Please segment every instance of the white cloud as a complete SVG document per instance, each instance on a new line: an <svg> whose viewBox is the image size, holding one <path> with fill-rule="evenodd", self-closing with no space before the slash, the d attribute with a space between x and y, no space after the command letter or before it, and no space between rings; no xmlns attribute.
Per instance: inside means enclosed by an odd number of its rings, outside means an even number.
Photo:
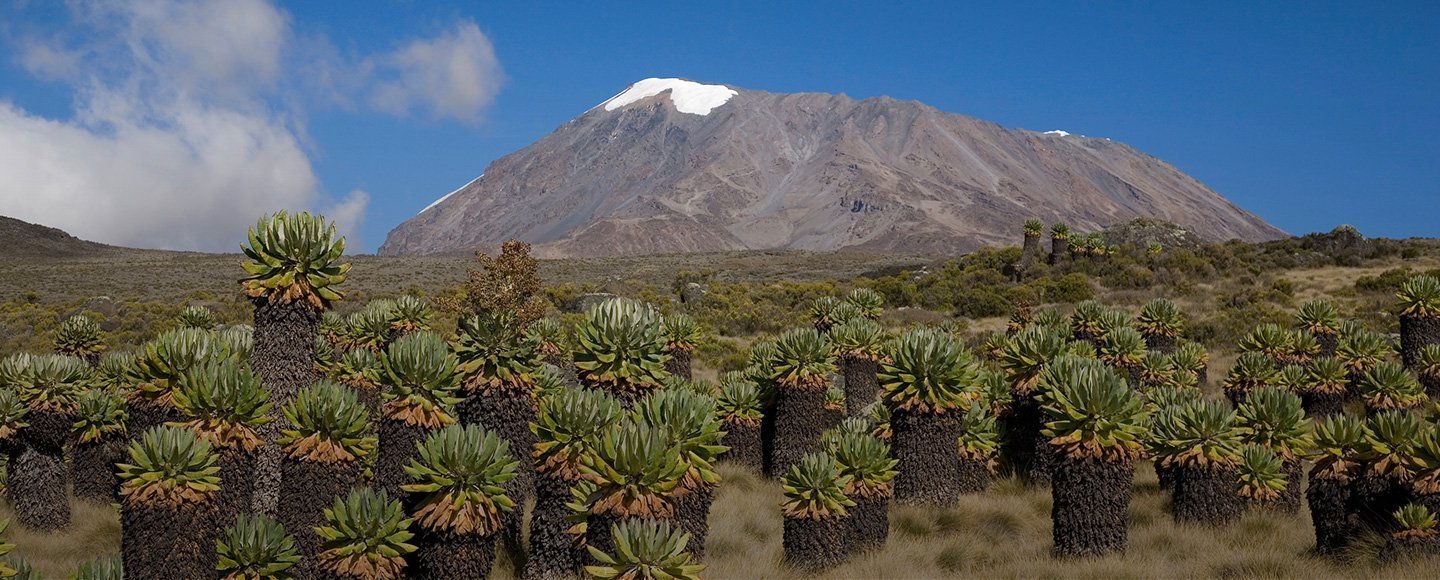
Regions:
<svg viewBox="0 0 1440 580"><path fill-rule="evenodd" d="M24 68L42 79L51 80L61 80L72 79L79 76L79 64L81 55L63 48L32 40L22 41L22 48L18 51L20 63Z"/></svg>
<svg viewBox="0 0 1440 580"><path fill-rule="evenodd" d="M36 117L10 106L0 106L0 214L57 227L87 239L120 245L177 249L236 250L245 230L260 214L282 208L309 207L320 201L317 180L304 153L288 131L264 118L182 102L169 108L173 124L133 123L126 119L101 116L95 120L113 122L112 129L99 129L94 125L59 122Z"/></svg>
<svg viewBox="0 0 1440 580"><path fill-rule="evenodd" d="M369 101L376 109L400 115L407 115L417 110L424 110L436 118L448 117L464 121L478 120L480 112L493 101L501 86L504 76L492 44L475 23L466 21L458 24L438 38L415 41L390 53L373 59L368 63L375 77Z"/></svg>
<svg viewBox="0 0 1440 580"><path fill-rule="evenodd" d="M360 227L364 223L365 211L369 201L369 195L365 191L356 189L350 192L344 199L324 210L326 217L334 222L340 234L347 238L347 252L354 252L360 245L362 241L358 234Z"/></svg>
<svg viewBox="0 0 1440 580"><path fill-rule="evenodd" d="M120 6L120 17L129 21L127 41L139 59L157 72L173 74L186 90L235 90L242 86L268 85L279 76L281 51L290 34L288 17L266 0L219 0L192 2L169 0L133 0Z"/></svg>
<svg viewBox="0 0 1440 580"><path fill-rule="evenodd" d="M314 171L306 144L301 103L330 103L338 87L373 87L376 95L365 100L377 110L402 115L425 109L434 116L473 120L493 100L500 74L490 43L473 23L466 22L434 40L417 40L390 54L325 64L330 76L316 81L309 48L329 41L297 35L287 14L266 0L132 1L73 3L70 22L43 35L16 35L14 59L34 75L74 90L76 104L71 118L46 118L0 100L0 214L64 229L85 239L130 246L233 252L259 214L283 209L323 211L352 237L363 222L369 195L357 189L339 200L326 195ZM413 86L398 90L390 82Z"/></svg>

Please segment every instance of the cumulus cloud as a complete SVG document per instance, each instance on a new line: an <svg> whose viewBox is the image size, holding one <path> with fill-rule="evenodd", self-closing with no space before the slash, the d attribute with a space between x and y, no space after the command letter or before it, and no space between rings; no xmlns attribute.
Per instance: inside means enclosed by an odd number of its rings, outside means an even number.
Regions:
<svg viewBox="0 0 1440 580"><path fill-rule="evenodd" d="M61 228L83 238L120 245L176 249L235 250L241 234L263 212L323 204L310 163L292 135L270 119L183 102L170 105L171 123L136 122L113 114L127 112L134 103L121 100L88 116L88 122L59 122L40 118L10 106L0 106L0 214Z"/></svg>
<svg viewBox="0 0 1440 580"><path fill-rule="evenodd" d="M357 233L365 218L365 212L370 198L367 192L357 189L350 192L344 199L333 205L325 212L326 217L334 222L340 234L346 236L349 242L355 242L357 238ZM351 243L348 247L352 252L355 245Z"/></svg>
<svg viewBox="0 0 1440 580"><path fill-rule="evenodd" d="M368 63L375 76L369 101L376 109L402 115L423 109L436 118L447 117L465 121L476 120L480 112L493 101L503 81L500 65L490 41L473 22L462 22L438 38L415 41Z"/></svg>
<svg viewBox="0 0 1440 580"><path fill-rule="evenodd" d="M68 23L43 34L15 34L14 60L37 78L59 83L75 93L74 113L66 118L49 118L0 101L0 214L57 227L86 239L128 246L219 251L236 250L245 230L260 214L281 209L323 211L351 236L363 221L369 195L359 189L339 198L326 195L311 163L300 103L331 102L309 73L299 53L318 42L293 30L290 17L267 0L138 0L73 3ZM329 63L330 80L370 90L366 103L375 110L404 116L423 109L433 116L472 120L493 100L501 73L490 43L473 23L463 22L438 38L414 41L391 53Z"/></svg>

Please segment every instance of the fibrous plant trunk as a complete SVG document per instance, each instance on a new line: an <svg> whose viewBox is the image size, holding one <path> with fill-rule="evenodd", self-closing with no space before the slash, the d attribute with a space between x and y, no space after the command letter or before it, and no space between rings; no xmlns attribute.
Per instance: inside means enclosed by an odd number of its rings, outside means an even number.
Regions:
<svg viewBox="0 0 1440 580"><path fill-rule="evenodd" d="M1204 466L1181 466L1177 468L1174 487L1172 493L1172 512L1177 522L1219 526L1234 522L1242 515L1245 505L1239 494L1238 473L1234 467L1218 464Z"/></svg>
<svg viewBox="0 0 1440 580"><path fill-rule="evenodd" d="M1376 558L1383 563L1398 563L1421 557L1440 554L1440 538L1432 530L1430 534L1421 536L1390 536Z"/></svg>
<svg viewBox="0 0 1440 580"><path fill-rule="evenodd" d="M803 572L813 574L833 568L845 562L848 558L847 538L849 525L848 517L833 516L827 518L815 519L785 517L783 525L783 547L784 559L787 564Z"/></svg>
<svg viewBox="0 0 1440 580"><path fill-rule="evenodd" d="M126 423L129 436L132 441L140 439L146 432L152 428L170 423L182 422L186 419L181 412L171 405L157 402L137 397L132 397L126 400L127 418Z"/></svg>
<svg viewBox="0 0 1440 580"><path fill-rule="evenodd" d="M1430 510L1432 514L1440 514L1440 493L1420 493L1412 490L1410 501Z"/></svg>
<svg viewBox="0 0 1440 580"><path fill-rule="evenodd" d="M1176 467L1164 465L1158 461L1154 463L1154 471L1157 477L1159 487L1163 490L1168 491L1173 491L1174 484L1176 476Z"/></svg>
<svg viewBox="0 0 1440 580"><path fill-rule="evenodd" d="M889 510L890 498L881 495L866 497L856 495L850 498L857 505L848 508L850 525L847 541L852 554L882 548L888 539L889 531Z"/></svg>
<svg viewBox="0 0 1440 580"><path fill-rule="evenodd" d="M846 412L850 417L858 417L863 415L868 407L877 400L879 389L877 374L878 370L878 363L874 360L864 357L847 357L841 357L841 369L844 377Z"/></svg>
<svg viewBox="0 0 1440 580"><path fill-rule="evenodd" d="M1143 337L1146 343L1148 350L1155 351L1164 354L1169 355L1174 353L1178 343L1177 337L1163 334L1158 334L1144 333Z"/></svg>
<svg viewBox="0 0 1440 580"><path fill-rule="evenodd" d="M508 442L511 457L518 462L515 478L505 485L507 494L517 507L505 515L505 527L499 538L516 560L523 558L522 525L525 504L534 494L535 469L530 451L536 442L536 437L529 427L536 419L536 405L533 395L528 391L505 389L474 389L466 392L466 398L456 407L461 424L482 426Z"/></svg>
<svg viewBox="0 0 1440 580"><path fill-rule="evenodd" d="M250 512L251 505L257 453L255 449L248 450L238 447L227 446L215 448L217 452L217 464L220 468L221 489L215 493L214 501L216 505L217 521L222 527L231 525L240 514Z"/></svg>
<svg viewBox="0 0 1440 580"><path fill-rule="evenodd" d="M126 458L125 446L128 441L124 434L108 434L99 440L76 443L72 448L72 466L74 494L76 498L98 504L107 505L118 501L119 481L116 465Z"/></svg>
<svg viewBox="0 0 1440 580"><path fill-rule="evenodd" d="M256 454L255 472L252 480L251 511L260 514L274 515L278 507L280 482L281 475L278 464L281 459L281 451L270 438L268 443L258 448Z"/></svg>
<svg viewBox="0 0 1440 580"><path fill-rule="evenodd" d="M458 535L451 533L439 533L421 529L415 539L416 551L409 559L413 564L415 577L431 580L467 580L489 578L496 554L496 536L492 534L483 536L474 534Z"/></svg>
<svg viewBox="0 0 1440 580"><path fill-rule="evenodd" d="M678 528L691 535L685 550L696 560L705 557L705 544L707 540L709 527L708 521L716 490L714 485L701 485L700 487L688 490L673 497L672 502L675 508L674 521Z"/></svg>
<svg viewBox="0 0 1440 580"><path fill-rule="evenodd" d="M1003 417L1004 424L1001 454L1012 473L1035 485L1048 485L1051 477L1052 451L1049 441L1042 432L1046 418L1039 402L1033 396L1014 394L1012 400L1010 413Z"/></svg>
<svg viewBox="0 0 1440 580"><path fill-rule="evenodd" d="M23 451L25 446L22 438L18 436L14 436L7 438L0 438L0 460L4 461L7 474L10 463Z"/></svg>
<svg viewBox="0 0 1440 580"><path fill-rule="evenodd" d="M1317 333L1311 332L1319 346L1319 357L1326 358L1331 358L1335 356L1338 348L1339 338L1339 334L1329 333Z"/></svg>
<svg viewBox="0 0 1440 580"><path fill-rule="evenodd" d="M252 300L254 311L253 349L251 359L252 370L268 391L271 404L271 421L259 428L259 433L268 443L258 448L252 508L257 513L274 514L279 502L281 450L275 443L284 424L283 408L292 401L298 391L316 382L320 377L314 366L314 351L321 312L304 302L282 303L259 298Z"/></svg>
<svg viewBox="0 0 1440 580"><path fill-rule="evenodd" d="M646 386L636 385L618 385L601 381L595 381L581 374L579 378L581 387L608 394L613 397L621 404L622 408L628 411L634 408L635 403L649 396L657 387L653 385Z"/></svg>
<svg viewBox="0 0 1440 580"><path fill-rule="evenodd" d="M1418 377L1419 381L1424 388L1427 397L1433 400L1440 398L1440 375L1428 373L1419 373Z"/></svg>
<svg viewBox="0 0 1440 580"><path fill-rule="evenodd" d="M43 452L32 446L27 445L9 461L8 484L7 489L11 499L16 521L33 531L49 533L67 529L71 523L70 501L67 492L67 478L68 472L61 454Z"/></svg>
<svg viewBox="0 0 1440 580"><path fill-rule="evenodd" d="M1068 238L1063 239L1057 238L1052 238L1051 251L1048 258L1048 264L1053 265L1062 262L1069 257L1069 243Z"/></svg>
<svg viewBox="0 0 1440 580"><path fill-rule="evenodd" d="M1345 392L1329 393L1308 391L1302 394L1302 404L1307 416L1319 420L1332 415L1339 415L1344 413L1344 406L1348 397Z"/></svg>
<svg viewBox="0 0 1440 580"><path fill-rule="evenodd" d="M1299 459L1287 459L1282 466L1287 479L1287 484L1280 496L1274 503L1272 507L1278 511L1289 514L1298 514L1302 498L1302 490L1305 474L1302 463Z"/></svg>
<svg viewBox="0 0 1440 580"><path fill-rule="evenodd" d="M894 498L897 503L945 506L956 502L964 492L961 485L963 470L957 441L962 431L960 411L935 413L921 412L903 408L894 408L891 413L892 455L897 461L896 469L898 473L894 481Z"/></svg>
<svg viewBox="0 0 1440 580"><path fill-rule="evenodd" d="M417 445L422 442L431 434L432 430L390 417L382 417L377 426L379 439L374 468L373 487L378 491L384 491L392 497L404 497L401 487L407 482L407 476L402 469L418 456Z"/></svg>
<svg viewBox="0 0 1440 580"><path fill-rule="evenodd" d="M1035 260L1043 255L1040 245L1042 238L1038 235L1025 235L1023 239L1022 254L1022 264L1028 266L1034 263Z"/></svg>
<svg viewBox="0 0 1440 580"><path fill-rule="evenodd" d="M587 557L576 536L568 531L574 525L567 519L573 511L566 505L570 498L571 482L554 475L539 472L536 479L536 503L530 519L529 550L525 563L523 577L529 579L549 579L577 577L581 575L582 567Z"/></svg>
<svg viewBox="0 0 1440 580"><path fill-rule="evenodd" d="M757 423L735 422L726 421L723 428L726 432L721 443L730 448L721 455L721 459L743 466L758 473L762 472L764 466L763 453L760 437L761 426Z"/></svg>
<svg viewBox="0 0 1440 580"><path fill-rule="evenodd" d="M24 447L19 456L10 462L9 487L14 504L16 520L35 531L50 532L68 529L72 523L68 487L70 471L64 460L65 449L74 418L74 414L47 409L31 411L26 417L29 424L22 432Z"/></svg>
<svg viewBox="0 0 1440 580"><path fill-rule="evenodd" d="M1428 344L1440 344L1440 318L1412 315L1400 315L1400 349L1403 362L1407 368L1414 369L1418 363L1420 351Z"/></svg>
<svg viewBox="0 0 1440 580"><path fill-rule="evenodd" d="M614 554L614 544L613 527L626 519L608 514L592 514L587 517L585 540L586 545L607 554ZM587 562L594 563L594 559L587 556Z"/></svg>
<svg viewBox="0 0 1440 580"><path fill-rule="evenodd" d="M70 438L70 434L75 418L73 413L61 412L50 410L33 410L25 416L28 426L21 431L25 444L47 454L63 455Z"/></svg>
<svg viewBox="0 0 1440 580"><path fill-rule="evenodd" d="M287 455L282 458L282 484L277 512L277 520L295 539L295 546L303 561L295 566L294 571L298 577L317 577L319 573L316 557L321 551L322 540L313 529L326 523L322 511L331 507L337 497L344 497L358 481L360 468L357 462L330 463L301 460Z"/></svg>
<svg viewBox="0 0 1440 580"><path fill-rule="evenodd" d="M1026 273L1030 272L1037 261L1043 257L1040 247L1040 239L1038 235L1025 235L1022 247L1022 254L1018 263L1013 266L1014 281L1019 282L1024 281Z"/></svg>
<svg viewBox="0 0 1440 580"><path fill-rule="evenodd" d="M374 418L379 416L380 408L382 403L380 393L380 388L374 385L364 386L359 386L347 384L345 386L356 395L358 401L365 407L368 417Z"/></svg>
<svg viewBox="0 0 1440 580"><path fill-rule="evenodd" d="M692 351L683 349L678 349L666 351L672 357L665 362L665 370L674 376L688 381L693 379L692 370Z"/></svg>
<svg viewBox="0 0 1440 580"><path fill-rule="evenodd" d="M1241 388L1237 389L1225 389L1224 394L1233 407L1237 409L1247 401L1250 390L1249 388Z"/></svg>
<svg viewBox="0 0 1440 580"><path fill-rule="evenodd" d="M524 391L493 389L479 389L466 392L466 398L455 407L461 424L481 426L508 442L511 457L519 463L511 487L521 495L510 497L518 504L533 494L535 470L530 451L536 442L536 437L529 427L536 419L536 406L532 394Z"/></svg>
<svg viewBox="0 0 1440 580"><path fill-rule="evenodd" d="M216 541L221 528L215 520L215 505L209 501L181 504L177 506L151 506L128 501L123 504L121 512L122 543L121 550L125 577L152 580L190 580L215 577L217 564Z"/></svg>
<svg viewBox="0 0 1440 580"><path fill-rule="evenodd" d="M1128 543L1129 505L1131 500L1134 466L1130 460L1110 461L1094 457L1078 457L1060 453L1054 465L1052 484L1052 532L1055 552L1060 556L1073 557L1102 555L1125 552Z"/></svg>
<svg viewBox="0 0 1440 580"><path fill-rule="evenodd" d="M1389 534L1397 529L1392 514L1410 500L1410 492L1407 485L1388 476L1371 473L1366 473L1351 480L1350 495L1347 510L1350 516L1363 525L1383 535Z"/></svg>
<svg viewBox="0 0 1440 580"><path fill-rule="evenodd" d="M994 473L991 460L983 457L969 456L963 453L960 460L956 486L961 494L974 494L983 493L992 483Z"/></svg>
<svg viewBox="0 0 1440 580"><path fill-rule="evenodd" d="M763 469L763 473L769 477L776 478L785 475L778 472L774 463L776 427L777 420L775 402L771 401L762 401L762 415L760 431Z"/></svg>
<svg viewBox="0 0 1440 580"><path fill-rule="evenodd" d="M1334 478L1326 477L1316 477L1313 472L1306 493L1308 505L1316 539L1316 553L1324 555L1332 555L1342 553L1349 545L1355 534L1355 528L1346 508L1350 501L1350 483Z"/></svg>
<svg viewBox="0 0 1440 580"><path fill-rule="evenodd" d="M771 460L772 474L777 477L783 476L807 454L820 451L820 439L827 426L827 418L825 412L825 387L803 388L780 387L776 404L776 427L774 439L774 453Z"/></svg>

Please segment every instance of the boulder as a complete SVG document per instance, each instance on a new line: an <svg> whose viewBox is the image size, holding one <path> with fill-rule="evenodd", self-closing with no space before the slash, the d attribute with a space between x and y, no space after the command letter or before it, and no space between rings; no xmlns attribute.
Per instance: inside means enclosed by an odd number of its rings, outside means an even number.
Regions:
<svg viewBox="0 0 1440 580"><path fill-rule="evenodd" d="M680 293L680 301L684 304L690 305L699 304L709 289L695 282L691 282L684 285Z"/></svg>
<svg viewBox="0 0 1440 580"><path fill-rule="evenodd" d="M600 292L582 294L572 302L570 311L575 312L584 312L597 305L607 300L618 297L616 294Z"/></svg>

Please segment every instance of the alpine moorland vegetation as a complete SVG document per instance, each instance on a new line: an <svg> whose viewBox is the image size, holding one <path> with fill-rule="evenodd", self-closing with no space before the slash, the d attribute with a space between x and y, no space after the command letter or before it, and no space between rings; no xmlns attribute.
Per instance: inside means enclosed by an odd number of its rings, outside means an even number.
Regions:
<svg viewBox="0 0 1440 580"><path fill-rule="evenodd" d="M0 305L0 444L8 469L0 517L11 517L9 570L58 577L183 577L714 577L1037 576L1417 576L1436 572L1435 517L1440 501L1440 436L1431 386L1440 372L1440 344L1428 339L1440 253L1429 241L1366 240L1348 229L1263 244L1174 244L1051 226L1049 259L1042 259L1044 223L1025 223L1022 248L987 249L948 259L836 256L821 270L788 256L709 255L581 262L537 262L518 241L466 272L463 260L417 259L426 269L396 276L411 262L343 255L344 242L321 216L282 213L260 219L245 246L244 279L218 286L182 271L155 280L193 280L188 290L119 284L99 292L93 279L49 293L22 290ZM174 268L209 268L200 256L163 260Z"/></svg>

